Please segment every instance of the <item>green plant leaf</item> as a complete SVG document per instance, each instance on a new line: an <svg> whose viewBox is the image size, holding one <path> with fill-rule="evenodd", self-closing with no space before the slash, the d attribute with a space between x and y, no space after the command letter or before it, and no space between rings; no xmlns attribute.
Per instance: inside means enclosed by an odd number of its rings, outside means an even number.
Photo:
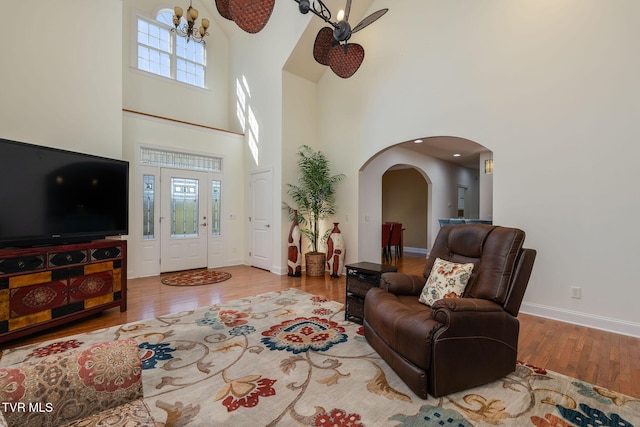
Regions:
<svg viewBox="0 0 640 427"><path fill-rule="evenodd" d="M318 252L320 222L335 214L336 210L336 203L335 194L337 185L345 178L345 174L331 175L329 163L325 156L322 152L314 150L306 144L299 148L297 165L300 173L300 177L297 184L287 184L287 194L292 198L295 208L285 203L285 207L288 211L290 219L294 218L293 211L297 210L302 234L310 240L313 251Z"/></svg>

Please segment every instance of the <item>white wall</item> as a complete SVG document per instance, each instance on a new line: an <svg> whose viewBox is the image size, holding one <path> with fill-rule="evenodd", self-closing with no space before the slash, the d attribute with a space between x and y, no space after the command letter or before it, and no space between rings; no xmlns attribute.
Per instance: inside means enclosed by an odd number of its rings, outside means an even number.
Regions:
<svg viewBox="0 0 640 427"><path fill-rule="evenodd" d="M211 3L197 0L192 3L199 10L200 18L209 18L211 24L205 46L207 58L206 77L207 88L203 89L137 70L137 63L135 38L138 15L153 19L161 8L173 8L174 4L158 0L139 2L132 0L123 0L124 8L121 19L123 23L123 38L121 46L122 64L120 72L123 77L123 96L121 108L138 112L220 129L229 129L230 70L229 59L229 39L215 19L219 13ZM123 141L125 157L131 162L130 223L128 275L133 278L146 272L137 270L141 255L140 240L141 230L140 217L135 215L139 207L135 186L139 172L135 152L141 146L158 147L174 151L182 151L222 157L224 173L222 206L223 212L222 225L225 238L224 259L228 265L243 263L246 250L244 223L245 211L243 163L243 137L239 135L196 126L191 126L124 112Z"/></svg>
<svg viewBox="0 0 640 427"><path fill-rule="evenodd" d="M240 240L228 243L226 256L229 263L242 262L245 250L243 225L239 219L244 216L244 181L242 158L242 138L236 135L133 116L123 116L123 108L214 127L229 128L229 43L225 34L212 18L207 48L208 62L207 75L208 89L200 89L135 70L135 49L131 50L135 29L135 13L153 17L161 7L174 7L161 1L136 2L132 0L99 0L95 1L63 0L51 3L28 0L11 5L11 13L28 18L28 30L22 31L18 40L6 40L0 44L0 52L4 66L0 68L0 137L123 159L131 161L130 232L135 233L138 225L135 213L134 185L137 170L133 155L136 144L150 144L176 150L195 151L224 157L226 198L223 210L237 219L226 218L228 231ZM135 277L136 245L132 240L129 252L129 277ZM195 1L193 5L200 9L201 16L213 16L215 9L212 4ZM87 22L99 22L99 30L87 31Z"/></svg>
<svg viewBox="0 0 640 427"><path fill-rule="evenodd" d="M276 2L270 20L263 30L256 34L248 34L237 28L230 37L231 47L231 88L235 90L236 79L246 79L251 94L247 101L252 111L259 129L257 160L245 147L245 161L244 168L246 175L256 171L272 170L274 194L272 202L272 264L271 271L278 273L286 273L286 253L282 246L287 244L282 238L286 221L283 217L282 203L283 173L282 165L284 132L283 127L283 111L285 107L283 102L284 82L283 69L285 62L310 18L300 15L294 2ZM238 122L232 117L229 129L242 130ZM235 111L236 100L230 99L230 108Z"/></svg>
<svg viewBox="0 0 640 427"><path fill-rule="evenodd" d="M206 89L199 88L146 72L137 70L137 48L135 43L137 28L137 15L154 20L158 11L166 8L173 9L174 3L161 0L147 0L143 2L132 0L123 0L124 8L122 16L123 35L122 50L123 99L120 107L141 112L223 129L229 129L229 42L226 35L214 19L218 13L210 2L193 1L193 6L198 9L200 18L210 18L209 36L204 37L207 63L206 70Z"/></svg>
<svg viewBox="0 0 640 427"><path fill-rule="evenodd" d="M140 215L135 215L141 212L140 201L136 197L135 184L141 182L138 178L138 166L135 162L136 152L141 146L171 150L179 149L184 152L223 158L222 209L221 225L224 242L223 255L225 266L244 263L245 241L245 228L243 220L246 211L244 192L245 185L244 176L241 172L243 167L243 137L236 134L164 121L134 114L126 113L124 117L124 156L131 163L130 196L130 227L128 261L128 277L137 277L144 274L136 270L141 249L142 224Z"/></svg>
<svg viewBox="0 0 640 427"><path fill-rule="evenodd" d="M5 22L11 34L0 41L0 56L2 63L0 70L0 137L10 139L120 159L122 155L122 77L121 73L122 15L122 2L111 0L99 0L88 2L80 0L63 0L52 2L27 0L18 2L3 2L2 8L13 23ZM94 30L88 31L87 23L94 23Z"/></svg>
<svg viewBox="0 0 640 427"><path fill-rule="evenodd" d="M366 233L365 208L358 202L370 194L357 171L386 148L418 136L448 135L471 139L493 151L495 160L493 220L499 224L521 227L527 232L527 244L539 252L523 310L640 336L636 301L640 298L634 265L639 256L640 228L632 215L640 209L633 175L640 152L636 139L640 131L640 84L640 54L638 50L640 3L635 0L608 2L585 0L402 1L375 0L369 12L388 6L391 12L352 38L366 48L364 64L352 78L343 80L327 72L317 87L317 147L327 154L335 173L345 173L348 179L338 187L338 220L348 242L347 256L363 260L370 234ZM158 98L134 99L136 77L128 77L127 55L123 51L129 29L122 28L123 4L128 8L133 0L61 0L52 4L27 0L10 4L12 16L29 16L29 31L21 31L18 40L1 42L0 136L113 157L122 157L123 107L161 106L156 114L171 116L188 110L189 91L157 90ZM244 148L243 174L265 167L274 169L274 188L282 188L284 90L282 67L310 17L302 17L291 2L277 2L271 20L261 34L249 35L239 31L229 36L229 86L233 91L235 79L245 74L251 84L256 117L261 127L262 156L256 166ZM282 219L274 232L274 269L284 268ZM226 93L228 129L239 130L234 118L235 100ZM226 114L216 98L211 111L215 125ZM274 194L274 218L281 217L281 194ZM582 299L570 299L570 286L582 286ZM84 23L99 20L101 31L87 32ZM173 138L169 144L179 147L186 132ZM195 109L205 111L197 101Z"/></svg>
<svg viewBox="0 0 640 427"><path fill-rule="evenodd" d="M326 73L319 85L320 148L335 153L334 157L362 165L384 148L419 135L453 135L476 141L493 151L495 160L493 222L523 228L527 233L527 244L539 253L526 296L524 310L604 328L640 335L640 323L636 302L640 297L635 270L631 267L640 256L640 228L634 226L633 214L640 208L632 175L640 150L635 140L640 131L640 85L636 82L640 71L640 53L634 46L640 34L635 18L640 14L640 3L632 0L609 2L566 0L469 2L460 0L395 2L376 0L369 11L390 7L390 12L354 40L366 47L366 59L354 77L345 81ZM360 258L368 257L368 242L373 232L366 228L375 221L361 223L358 240ZM358 209L352 201L357 192L347 184L338 201L347 211ZM582 299L570 298L570 286L582 287ZM340 108L335 108L335 94L340 94ZM360 222L366 210L361 203Z"/></svg>
<svg viewBox="0 0 640 427"><path fill-rule="evenodd" d="M299 158L297 154L301 145L308 145L312 147L317 146L317 85L307 80L288 72L283 71L283 128L282 151L282 189L283 201L292 204L291 198L286 194L288 189L287 184L298 184L299 174L297 163ZM285 211L283 211L282 220L282 231L279 237L279 243L286 242L291 223ZM308 239L302 239L302 253L310 251ZM286 261L288 247L281 244L281 255Z"/></svg>

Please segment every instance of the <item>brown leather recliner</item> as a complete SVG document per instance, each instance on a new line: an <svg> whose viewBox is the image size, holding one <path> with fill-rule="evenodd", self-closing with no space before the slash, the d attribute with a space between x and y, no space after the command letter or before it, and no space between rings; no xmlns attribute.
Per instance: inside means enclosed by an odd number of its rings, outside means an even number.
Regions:
<svg viewBox="0 0 640 427"><path fill-rule="evenodd" d="M422 276L399 273L386 273L381 276L380 288L373 288L366 294L364 310L364 334L369 343L417 395L425 399L430 395L438 397L494 381L514 371L516 366L519 325L517 316L535 260L536 250L522 248L525 237L523 230L484 224L467 224L442 227L431 251ZM417 301L436 258L458 263L474 263L474 268L462 298L438 300L430 307Z"/></svg>

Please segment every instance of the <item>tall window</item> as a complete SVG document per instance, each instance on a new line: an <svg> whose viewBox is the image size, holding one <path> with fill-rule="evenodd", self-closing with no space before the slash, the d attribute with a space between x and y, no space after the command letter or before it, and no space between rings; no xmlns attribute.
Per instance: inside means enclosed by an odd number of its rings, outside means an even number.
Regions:
<svg viewBox="0 0 640 427"><path fill-rule="evenodd" d="M155 21L138 16L137 21L137 68L145 71L198 87L205 87L206 52L203 44L197 43L192 40L187 43L187 39L171 31L173 12L167 9L159 11Z"/></svg>
<svg viewBox="0 0 640 427"><path fill-rule="evenodd" d="M213 236L221 236L221 180L212 180L212 212L211 221L212 223L211 232Z"/></svg>
<svg viewBox="0 0 640 427"><path fill-rule="evenodd" d="M155 175L143 175L143 239L147 240L155 238L154 222L155 198Z"/></svg>

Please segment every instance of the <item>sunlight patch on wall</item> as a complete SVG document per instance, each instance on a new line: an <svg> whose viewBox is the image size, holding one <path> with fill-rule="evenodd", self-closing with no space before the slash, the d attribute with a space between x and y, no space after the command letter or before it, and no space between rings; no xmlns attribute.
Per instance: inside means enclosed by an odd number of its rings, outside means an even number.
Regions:
<svg viewBox="0 0 640 427"><path fill-rule="evenodd" d="M246 97L245 92L239 80L236 80L236 95L237 99L236 106L236 114L240 125L241 125L243 132L245 131L246 123L245 113L246 105Z"/></svg>
<svg viewBox="0 0 640 427"><path fill-rule="evenodd" d="M236 105L236 114L243 131L247 134L249 147L256 166L259 164L259 126L255 116L249 104L251 95L248 83L245 76L243 75L241 80L236 78L236 96L237 100Z"/></svg>
<svg viewBox="0 0 640 427"><path fill-rule="evenodd" d="M258 148L259 140L259 127L256 119L253 113L253 111L249 106L248 110L249 118L248 122L249 126L248 132L249 142L249 147L251 151L252 155L257 166L259 162L259 146Z"/></svg>

